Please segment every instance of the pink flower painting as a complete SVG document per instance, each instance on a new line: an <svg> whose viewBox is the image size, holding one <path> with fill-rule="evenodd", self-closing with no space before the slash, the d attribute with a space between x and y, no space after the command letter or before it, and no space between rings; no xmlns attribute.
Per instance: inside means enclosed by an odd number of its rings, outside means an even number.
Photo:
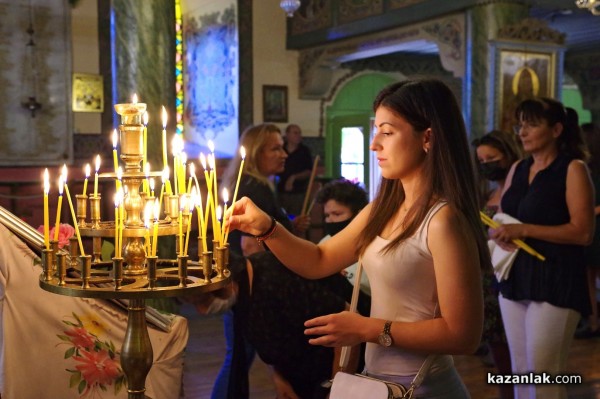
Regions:
<svg viewBox="0 0 600 399"><path fill-rule="evenodd" d="M75 320L62 320L67 327L62 334L57 335L61 341L60 345L68 345L64 355L65 360L71 362L74 366L65 370L70 374L69 387L77 389L80 398L101 399L105 393L110 397L120 392L126 384L126 378L120 366L119 355L112 341L104 341L88 330L78 315L73 313L71 318ZM110 386L113 386L113 394L107 393Z"/></svg>

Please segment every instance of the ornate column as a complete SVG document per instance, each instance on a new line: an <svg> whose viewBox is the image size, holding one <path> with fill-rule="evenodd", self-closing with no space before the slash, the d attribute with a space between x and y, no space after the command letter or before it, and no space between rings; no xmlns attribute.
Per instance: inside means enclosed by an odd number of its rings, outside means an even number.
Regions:
<svg viewBox="0 0 600 399"><path fill-rule="evenodd" d="M522 4L503 1L489 1L484 4L475 6L468 11L468 27L466 65L466 72L463 84L463 105L466 109L465 114L467 118L466 123L472 138L480 137L488 131L493 123L493 115L488 115L489 104L494 102L494 98L490 95L493 82L492 67L490 60L490 41L496 39L498 30L502 27L519 21L527 16L527 6Z"/></svg>
<svg viewBox="0 0 600 399"><path fill-rule="evenodd" d="M167 109L169 116L167 131L173 133L175 129L175 12L173 0L112 0L114 28L111 36L114 50L113 61L113 103L130 103L134 92L138 95L139 101L147 104L149 117L148 132L160 132L162 128L160 108L163 104ZM161 158L161 134L148 134L148 161L153 165L159 165ZM113 118L115 127L118 123L116 114Z"/></svg>

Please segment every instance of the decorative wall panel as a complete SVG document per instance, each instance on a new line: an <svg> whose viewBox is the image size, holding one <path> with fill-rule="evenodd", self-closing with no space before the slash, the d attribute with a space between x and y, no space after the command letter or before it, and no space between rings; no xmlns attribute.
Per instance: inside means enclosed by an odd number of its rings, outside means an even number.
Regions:
<svg viewBox="0 0 600 399"><path fill-rule="evenodd" d="M184 47L184 83L185 89L184 132L187 144L186 150L191 157L201 152L208 153L208 139L214 142L217 158L231 158L237 150L239 131L238 125L239 103L239 44L237 24L237 5L235 0L217 1L189 0L183 3Z"/></svg>
<svg viewBox="0 0 600 399"><path fill-rule="evenodd" d="M69 7L66 0L0 0L0 95L3 100L0 109L0 165L58 165L72 160L72 138L70 104L71 68ZM30 25L33 30L31 34L27 32Z"/></svg>

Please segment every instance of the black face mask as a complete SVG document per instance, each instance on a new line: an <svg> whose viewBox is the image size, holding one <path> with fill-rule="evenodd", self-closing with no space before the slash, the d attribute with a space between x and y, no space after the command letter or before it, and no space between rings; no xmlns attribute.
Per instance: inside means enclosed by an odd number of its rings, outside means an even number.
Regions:
<svg viewBox="0 0 600 399"><path fill-rule="evenodd" d="M351 219L344 221L340 222L326 223L324 225L324 230L327 235L333 236L345 228L350 223L352 219Z"/></svg>
<svg viewBox="0 0 600 399"><path fill-rule="evenodd" d="M509 168L505 168L500 165L501 161L491 161L493 162L481 163L479 165L479 169L482 176L486 179L492 181L497 181L505 179L508 173Z"/></svg>

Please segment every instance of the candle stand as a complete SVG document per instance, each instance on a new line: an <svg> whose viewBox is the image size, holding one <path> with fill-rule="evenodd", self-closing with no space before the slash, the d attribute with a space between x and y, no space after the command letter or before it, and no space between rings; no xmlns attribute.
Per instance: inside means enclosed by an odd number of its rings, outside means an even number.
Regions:
<svg viewBox="0 0 600 399"><path fill-rule="evenodd" d="M158 172L143 173L140 166L144 153L141 118L146 108L145 104L134 103L130 104L117 104L115 108L122 118L122 123L119 127L121 142L121 158L125 163L125 170L121 178L125 196L123 202L125 215L120 232L118 215L114 221L103 221L100 212L100 193L89 196L77 196L77 223L81 237L91 238L93 243L93 255L79 254L76 241L70 243L71 253L58 250L56 245L42 251L43 272L38 281L42 289L59 295L104 299L128 299L128 323L121 353L121 366L127 378L129 399L145 399L145 381L153 361L153 352L147 329L145 313L145 299L196 295L220 289L229 283L228 250L226 245L220 246L216 240L212 251L201 251L202 246L198 245L198 261L192 261L181 250L175 259L159 259L156 255L156 240L154 252L148 250L149 232L142 219L141 214L146 202L153 199L145 193L140 193L141 183L150 176L161 176ZM191 218L191 211L179 208L183 195L171 196L164 202L166 211L163 219L155 220L155 236L175 236L180 241L182 237L178 232L187 231ZM118 235L122 235L122 247L117 249L116 254L123 253L122 257L116 256L109 262L101 260L100 251L103 238L114 238L117 242ZM104 173L98 177L118 180L117 173ZM86 218L89 200L90 218Z"/></svg>

